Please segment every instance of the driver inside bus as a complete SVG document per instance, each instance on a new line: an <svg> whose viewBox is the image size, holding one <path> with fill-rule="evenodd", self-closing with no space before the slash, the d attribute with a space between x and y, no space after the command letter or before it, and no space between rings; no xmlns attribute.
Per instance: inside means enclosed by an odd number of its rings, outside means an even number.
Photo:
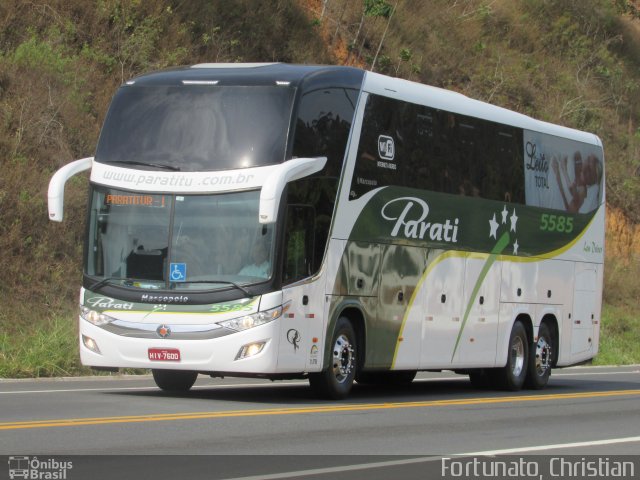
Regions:
<svg viewBox="0 0 640 480"><path fill-rule="evenodd" d="M252 263L244 267L239 271L239 275L243 275L262 278L268 278L270 274L269 249L266 241L258 239L254 245L251 255Z"/></svg>

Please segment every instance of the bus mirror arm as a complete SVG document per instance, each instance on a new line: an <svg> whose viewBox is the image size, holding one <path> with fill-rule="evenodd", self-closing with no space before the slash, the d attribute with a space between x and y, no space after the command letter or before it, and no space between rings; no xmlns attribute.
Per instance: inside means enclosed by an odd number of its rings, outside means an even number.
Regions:
<svg viewBox="0 0 640 480"><path fill-rule="evenodd" d="M53 221L61 222L63 218L64 190L65 185L68 179L80 172L90 169L93 161L93 157L89 157L71 162L58 170L53 176L50 181L48 191L48 205L49 219Z"/></svg>
<svg viewBox="0 0 640 480"><path fill-rule="evenodd" d="M259 222L263 224L275 223L281 197L287 183L296 180L306 177L323 169L327 161L327 157L316 157L314 158L296 158L285 162L279 165L267 178L261 189L259 209Z"/></svg>

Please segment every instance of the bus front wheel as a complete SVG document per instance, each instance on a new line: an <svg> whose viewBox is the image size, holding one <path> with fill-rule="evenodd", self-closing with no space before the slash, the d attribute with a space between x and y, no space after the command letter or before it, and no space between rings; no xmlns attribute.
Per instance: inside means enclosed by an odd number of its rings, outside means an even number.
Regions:
<svg viewBox="0 0 640 480"><path fill-rule="evenodd" d="M192 387L196 380L199 372L193 371L167 370L153 369L152 374L155 382L158 387L164 391L178 393L187 391Z"/></svg>
<svg viewBox="0 0 640 480"><path fill-rule="evenodd" d="M318 395L324 398L335 399L342 399L347 397L352 387L356 373L357 363L357 352L356 335L353 327L350 321L345 317L340 317L337 322L331 344L332 348L330 358L330 364L324 371L317 373L311 373L309 376L309 381L312 388Z"/></svg>

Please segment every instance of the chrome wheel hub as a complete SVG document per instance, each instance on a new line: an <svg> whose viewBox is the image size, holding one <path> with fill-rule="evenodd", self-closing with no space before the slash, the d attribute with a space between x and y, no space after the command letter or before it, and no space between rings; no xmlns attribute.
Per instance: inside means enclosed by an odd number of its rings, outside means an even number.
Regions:
<svg viewBox="0 0 640 480"><path fill-rule="evenodd" d="M518 377L521 375L524 368L525 360L525 349L523 341L520 337L516 337L512 345L511 346L510 357L512 369L512 373L514 377Z"/></svg>
<svg viewBox="0 0 640 480"><path fill-rule="evenodd" d="M335 343L333 350L333 370L336 380L340 383L345 382L354 369L355 365L354 350L348 338L344 335L339 335Z"/></svg>
<svg viewBox="0 0 640 480"><path fill-rule="evenodd" d="M552 350L551 346L544 337L540 337L537 342L536 345L535 362L536 372L538 376L543 376L551 366Z"/></svg>

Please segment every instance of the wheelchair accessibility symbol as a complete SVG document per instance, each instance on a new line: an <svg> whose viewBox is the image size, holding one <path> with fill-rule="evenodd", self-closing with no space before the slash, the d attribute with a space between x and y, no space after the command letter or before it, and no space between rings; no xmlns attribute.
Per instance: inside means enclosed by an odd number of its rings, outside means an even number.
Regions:
<svg viewBox="0 0 640 480"><path fill-rule="evenodd" d="M170 263L170 281L175 282L182 282L186 281L186 270L187 268L186 263Z"/></svg>

